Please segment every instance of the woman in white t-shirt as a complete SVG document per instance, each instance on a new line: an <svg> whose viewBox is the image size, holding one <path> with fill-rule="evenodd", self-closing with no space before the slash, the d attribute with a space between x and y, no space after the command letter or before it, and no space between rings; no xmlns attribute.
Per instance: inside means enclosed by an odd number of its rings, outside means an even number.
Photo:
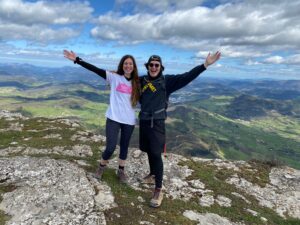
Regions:
<svg viewBox="0 0 300 225"><path fill-rule="evenodd" d="M136 120L135 111L134 109L138 102L140 93L138 71L134 57L130 55L123 56L119 63L117 72L115 73L98 68L84 61L80 58L72 51L64 50L64 56L68 59L97 74L103 78L109 83L111 92L110 93L110 103L106 113L106 148L102 155L102 157L98 168L95 174L95 177L100 180L112 154L115 150L117 143L119 132L121 129L119 162L119 168L117 174L120 181L126 184L127 176L124 171L125 164L128 152L128 147L134 128Z"/></svg>

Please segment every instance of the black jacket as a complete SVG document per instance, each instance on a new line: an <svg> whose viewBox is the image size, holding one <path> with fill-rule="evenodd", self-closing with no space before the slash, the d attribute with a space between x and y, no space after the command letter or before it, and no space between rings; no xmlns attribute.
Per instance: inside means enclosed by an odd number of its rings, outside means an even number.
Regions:
<svg viewBox="0 0 300 225"><path fill-rule="evenodd" d="M193 80L201 73L206 70L203 64L202 64L183 74L175 75L170 75L160 76L155 79L151 79L148 75L140 77L141 89L141 95L140 99L141 107L141 111L139 117L142 120L166 119L166 115L167 103L170 95L177 90L187 85Z"/></svg>

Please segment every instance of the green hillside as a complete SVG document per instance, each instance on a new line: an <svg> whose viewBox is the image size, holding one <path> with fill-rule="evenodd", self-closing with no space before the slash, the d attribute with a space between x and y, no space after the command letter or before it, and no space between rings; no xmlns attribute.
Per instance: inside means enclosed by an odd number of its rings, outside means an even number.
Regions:
<svg viewBox="0 0 300 225"><path fill-rule="evenodd" d="M276 160L296 168L300 168L300 123L299 119L300 111L300 99L284 100L267 99L241 94L218 85L217 88L208 88L211 91L219 93L219 96L209 92L204 93L196 87L177 92L173 95L177 100L181 98L182 103L171 103L168 114L167 127L167 151L179 153L188 156L199 156L211 158L246 159L256 158L270 160ZM0 79L0 108L5 110L16 111L28 116L53 118L58 117L69 117L78 119L87 128L104 134L105 124L105 113L109 99L109 91L103 84L100 88L83 82L71 83L52 83L38 82L27 78L24 84L12 79L5 81ZM138 125L132 138L131 147L138 147Z"/></svg>
<svg viewBox="0 0 300 225"><path fill-rule="evenodd" d="M270 117L263 119L251 121L236 120L192 106L178 105L168 113L170 119L167 126L168 132L168 139L167 144L170 151L179 152L182 154L211 157L219 157L229 159L253 159L251 158L270 160L277 160L285 164L291 165L296 168L300 168L300 124L297 120L278 115L277 116L276 122L272 123L273 119ZM293 128L286 132L288 125ZM266 127L269 122L270 126Z"/></svg>
<svg viewBox="0 0 300 225"><path fill-rule="evenodd" d="M28 87L26 90L12 86L0 87L0 108L3 109L13 111L20 112L28 116L38 117L38 116L51 118L60 117L73 117L79 120L89 128L94 130L105 125L105 112L107 108L109 93L107 90L97 90L97 89L85 84L48 84L48 86Z"/></svg>

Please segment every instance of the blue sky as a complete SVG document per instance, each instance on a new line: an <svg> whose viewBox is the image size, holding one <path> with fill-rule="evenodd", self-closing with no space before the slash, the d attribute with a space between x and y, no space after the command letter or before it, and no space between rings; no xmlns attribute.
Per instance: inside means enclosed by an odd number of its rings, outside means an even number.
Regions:
<svg viewBox="0 0 300 225"><path fill-rule="evenodd" d="M212 77L295 79L300 79L300 0L219 0L215 1L201 0L162 0L158 1L146 0L109 0L77 1L47 0L41 1L27 0L0 0L0 57L1 63L27 63L40 66L52 67L73 66L71 62L63 58L62 49L74 50L83 59L105 69L115 69L122 55L131 54L135 56L141 74L146 73L143 65L151 54L160 55L166 68L165 73L175 74L184 72L199 64L203 63L208 52L214 52L218 50L222 52L222 58L206 72L203 76Z"/></svg>

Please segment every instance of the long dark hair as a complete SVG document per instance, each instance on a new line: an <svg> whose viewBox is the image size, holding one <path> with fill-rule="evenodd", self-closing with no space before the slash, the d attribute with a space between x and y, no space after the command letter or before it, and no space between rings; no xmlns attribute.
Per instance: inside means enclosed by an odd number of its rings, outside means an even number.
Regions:
<svg viewBox="0 0 300 225"><path fill-rule="evenodd" d="M122 75L124 75L123 65L126 59L130 58L131 60L132 58L134 68L131 74L132 89L131 98L131 103L133 107L136 106L139 100L140 94L140 87L139 82L138 71L136 63L134 57L130 55L124 55L121 59L118 66L117 74Z"/></svg>

